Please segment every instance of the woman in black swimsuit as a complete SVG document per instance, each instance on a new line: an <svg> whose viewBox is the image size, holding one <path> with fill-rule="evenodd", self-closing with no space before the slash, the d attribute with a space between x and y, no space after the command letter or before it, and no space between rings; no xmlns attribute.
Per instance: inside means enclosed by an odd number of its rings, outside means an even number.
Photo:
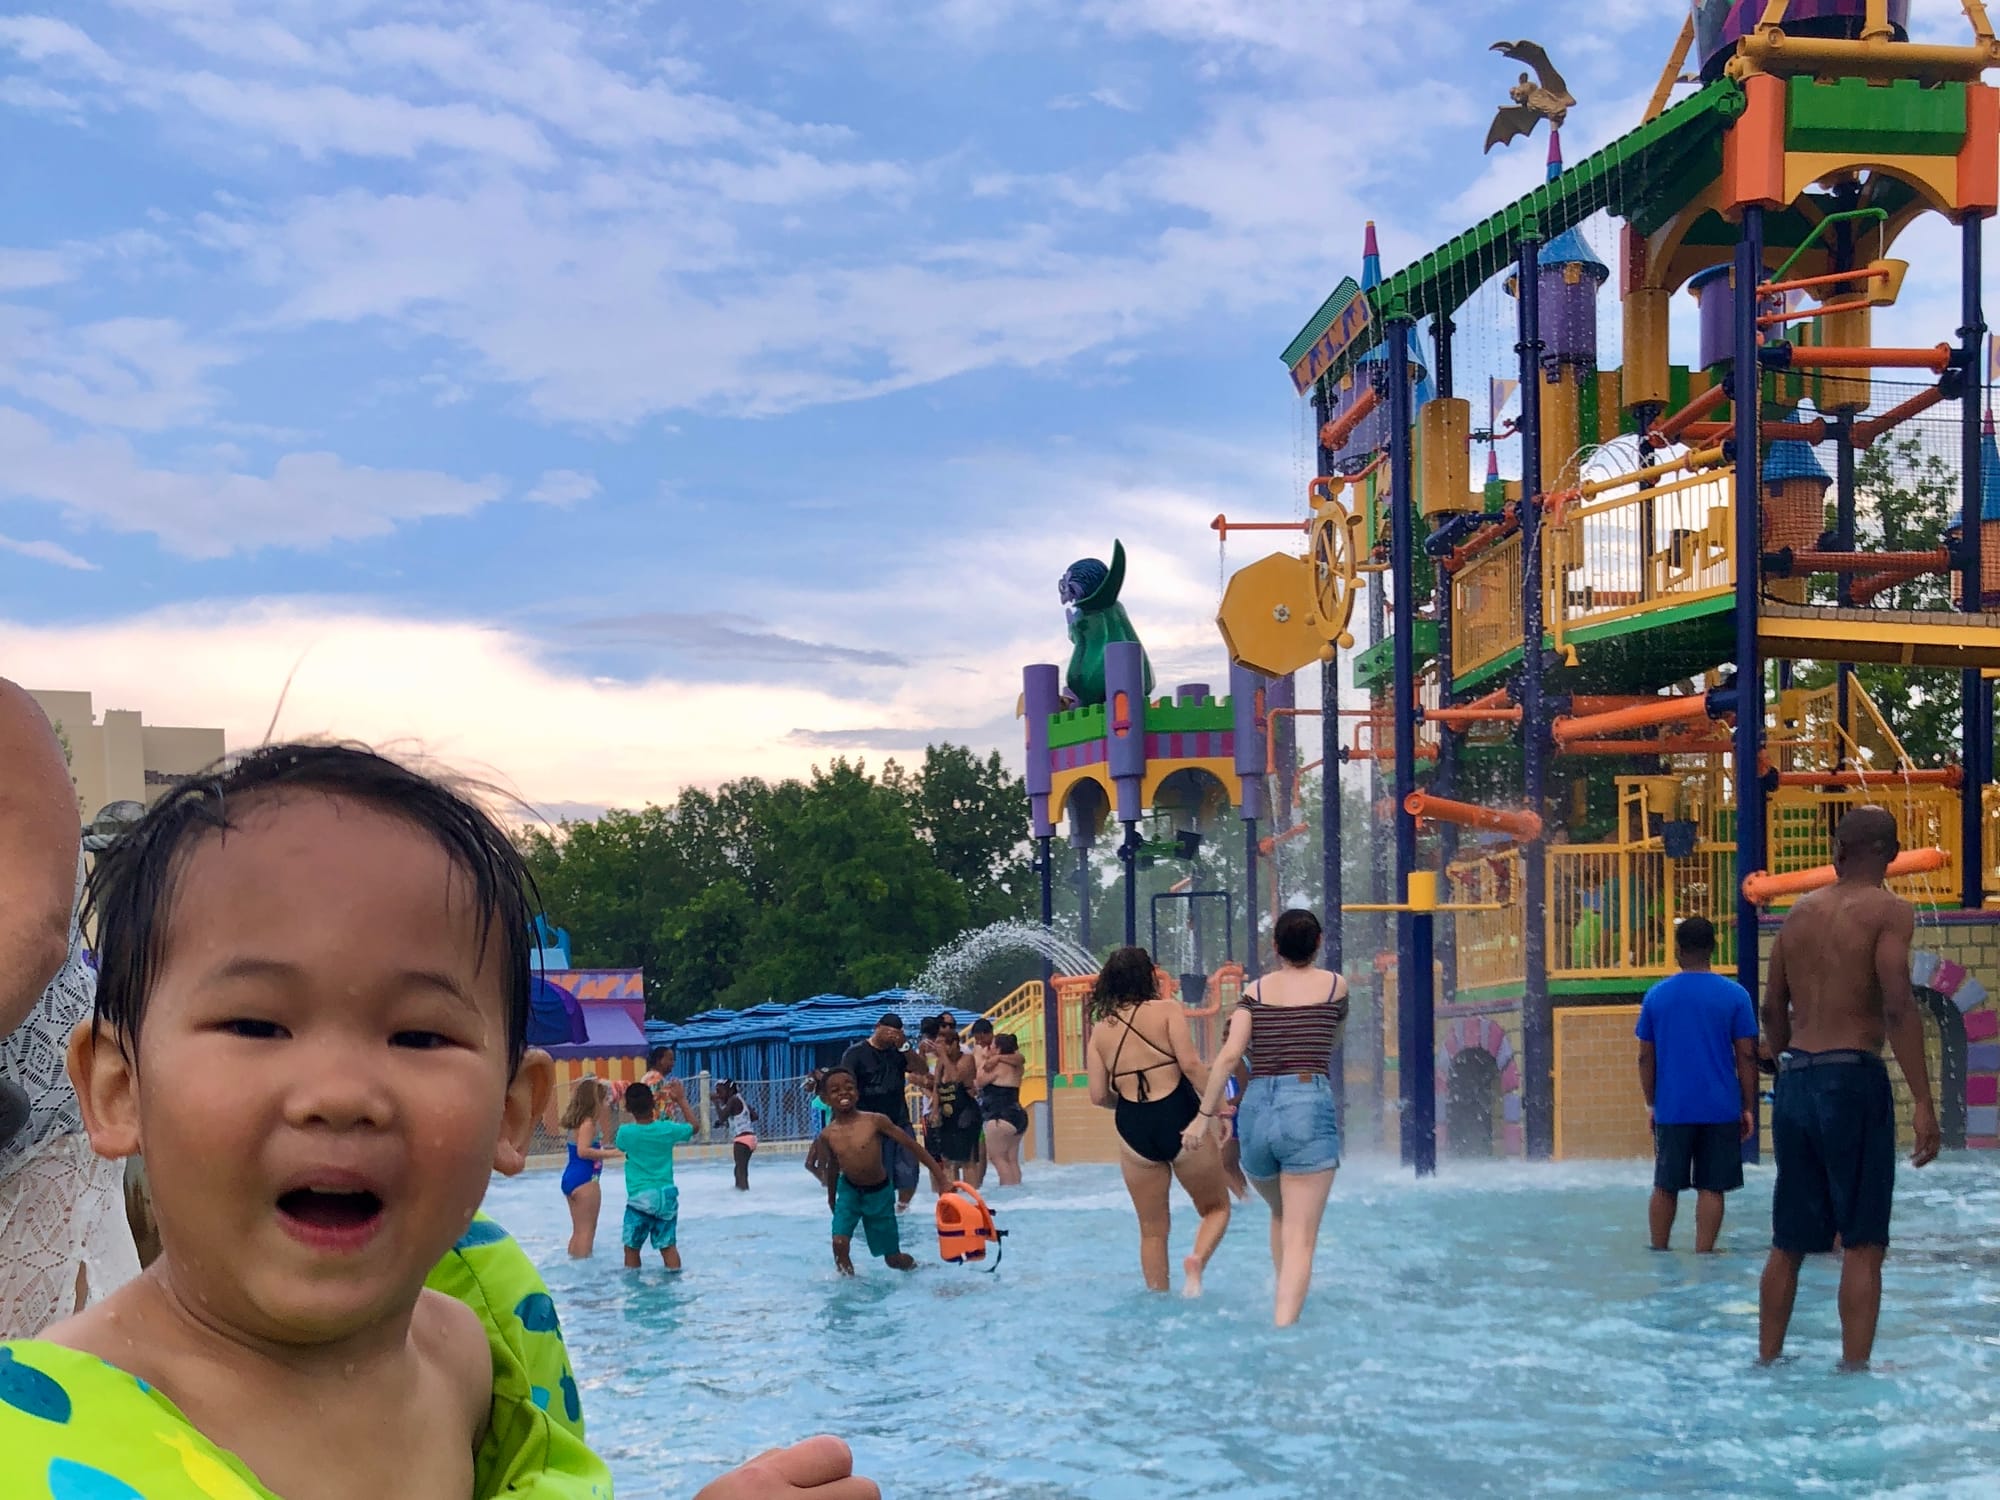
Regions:
<svg viewBox="0 0 2000 1500"><path fill-rule="evenodd" d="M1184 1295L1199 1296L1203 1271L1229 1226L1230 1204L1219 1146L1207 1135L1193 1148L1184 1150L1182 1136L1202 1111L1198 1088L1206 1082L1208 1071L1197 1056L1183 1006L1160 997L1159 980L1152 959L1143 947L1120 948L1104 964L1089 1002L1090 1035L1087 1050L1090 1101L1114 1112L1124 1178L1140 1220L1142 1270L1149 1290L1167 1291L1170 1187L1177 1176L1201 1216L1192 1251L1183 1261Z"/></svg>

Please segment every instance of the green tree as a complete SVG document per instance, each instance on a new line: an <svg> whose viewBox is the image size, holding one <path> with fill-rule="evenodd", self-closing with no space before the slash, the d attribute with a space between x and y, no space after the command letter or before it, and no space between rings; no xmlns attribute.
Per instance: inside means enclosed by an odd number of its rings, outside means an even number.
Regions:
<svg viewBox="0 0 2000 1500"><path fill-rule="evenodd" d="M582 966L644 967L649 1014L673 1020L712 1007L795 1000L820 991L865 993L913 978L928 955L967 925L1021 912L1034 887L1025 851L1026 792L995 754L982 759L959 746L933 746L916 772L889 764L879 780L843 760L805 780L737 780L714 790L687 788L670 803L524 832L521 842L551 918L571 930L574 960Z"/></svg>
<svg viewBox="0 0 2000 1500"><path fill-rule="evenodd" d="M914 831L925 844L936 867L961 885L974 926L1029 914L1038 900L1028 835L1027 800L1024 779L1008 772L997 750L982 759L965 746L946 744L927 747L921 769L911 774L892 760L884 766L883 783L904 797Z"/></svg>
<svg viewBox="0 0 2000 1500"><path fill-rule="evenodd" d="M1855 473L1857 549L1865 553L1932 550L1939 546L1961 499L1958 464L1925 447L1918 435L1906 433L1880 441L1858 454ZM1960 708L1960 675L1952 670L1863 663L1853 669L1914 762L1923 767L1957 763ZM1905 610L1950 610L1953 606L1952 574L1928 574L1884 591L1875 601L1881 608ZM1794 681L1802 688L1819 688L1834 681L1834 662L1802 663ZM1812 585L1813 602L1831 604L1837 596L1833 578L1818 578ZM1826 526L1834 526L1834 507L1829 503Z"/></svg>
<svg viewBox="0 0 2000 1500"><path fill-rule="evenodd" d="M961 885L937 867L911 823L906 793L868 777L863 766L838 759L829 769L816 769L803 797L793 806L771 808L767 830L774 846L783 851L769 901L761 906L752 925L745 968L726 993L729 1004L747 1004L768 998L791 1000L824 991L863 994L913 978L927 956L965 926L969 909Z"/></svg>

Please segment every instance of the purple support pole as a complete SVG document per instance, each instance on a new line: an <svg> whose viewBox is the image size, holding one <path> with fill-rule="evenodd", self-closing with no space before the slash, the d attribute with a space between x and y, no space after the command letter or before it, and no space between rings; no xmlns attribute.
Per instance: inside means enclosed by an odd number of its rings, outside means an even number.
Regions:
<svg viewBox="0 0 2000 1500"><path fill-rule="evenodd" d="M1392 699L1396 806L1394 816L1397 886L1405 901L1417 863L1417 829L1404 801L1415 791L1415 503L1412 480L1411 401L1407 367L1410 319L1395 316L1388 323L1387 368L1389 385L1392 560L1395 591L1393 629L1394 678ZM1398 973L1399 1007L1404 1018L1401 1072L1405 1140L1417 1176L1434 1175L1436 1165L1434 1053L1433 918L1429 912L1404 912L1399 922Z"/></svg>
<svg viewBox="0 0 2000 1500"><path fill-rule="evenodd" d="M1267 731L1274 749L1271 761L1276 767L1275 784L1266 788L1274 832L1290 826L1293 818L1297 760L1296 743L1296 719L1288 713L1283 717L1271 717L1278 710L1293 710L1296 706L1295 678L1289 675L1268 680L1265 697Z"/></svg>
<svg viewBox="0 0 2000 1500"><path fill-rule="evenodd" d="M1550 744L1545 693L1543 558L1540 530L1542 478L1540 454L1543 343L1539 329L1539 235L1529 231L1519 240L1518 301L1522 471L1519 523L1522 563L1523 660L1521 674L1523 782L1527 807L1546 818L1546 781ZM1547 857L1544 847L1530 847L1524 861L1523 1009L1522 1088L1525 1154L1532 1160L1553 1156L1553 1012L1549 986L1546 939Z"/></svg>
<svg viewBox="0 0 2000 1500"><path fill-rule="evenodd" d="M1448 708L1454 705L1453 678L1454 629L1452 580L1441 566L1435 569L1434 609L1438 628L1436 661L1439 707ZM1432 322L1439 398L1452 397L1454 376L1453 339L1455 324L1449 316L1440 316ZM1438 796L1455 799L1459 737L1441 724L1438 733L1438 750L1432 785ZM1441 990L1447 1004L1456 1002L1458 983L1455 917L1443 918L1443 937L1438 954ZM1439 824L1436 831L1442 896L1447 903L1452 899L1445 875L1458 856L1460 832L1455 824ZM1591 346L1593 363L1595 354L1593 313Z"/></svg>
<svg viewBox="0 0 2000 1500"><path fill-rule="evenodd" d="M1243 791L1239 815L1245 826L1246 955L1245 972L1252 980L1260 974L1260 958L1257 899L1258 873L1257 822L1264 809L1267 722L1262 711L1267 679L1247 667L1231 664L1231 691L1233 720L1234 766Z"/></svg>
<svg viewBox="0 0 2000 1500"><path fill-rule="evenodd" d="M1737 802L1736 978L1753 996L1759 993L1759 934L1757 905L1741 894L1741 878L1766 867L1766 812L1763 782L1758 770L1765 708L1764 684L1757 644L1758 601L1761 593L1760 450L1761 371L1758 356L1757 295L1764 267L1764 210L1754 205L1743 208L1735 262L1737 285L1746 292L1736 299L1732 397L1735 419L1735 507L1734 548L1738 578L1734 612L1736 687L1736 719L1732 749Z"/></svg>
<svg viewBox="0 0 2000 1500"><path fill-rule="evenodd" d="M1115 790L1116 815L1124 830L1119 853L1124 867L1124 942L1128 947L1137 943L1136 860L1139 822L1143 815L1143 783L1147 762L1145 747L1146 703L1142 649L1136 641L1110 642L1105 649L1107 735L1107 759Z"/></svg>
<svg viewBox="0 0 2000 1500"><path fill-rule="evenodd" d="M1983 479L1982 472L1980 355L1986 331L1981 292L1983 219L1971 211L1961 223L1962 266L1961 361L1963 391L1961 398L1962 485L1961 568L1963 610L1976 613L1983 608ZM1984 906L1983 787L1991 753L1991 719L1983 710L1986 698L1981 670L1974 668L1962 672L1962 765L1966 774L1961 790L1962 907L1971 911Z"/></svg>
<svg viewBox="0 0 2000 1500"><path fill-rule="evenodd" d="M1048 926L1050 911L1047 878L1049 841L1055 829L1050 817L1052 774L1048 730L1049 716L1061 707L1060 670L1052 664L1036 664L1023 669L1023 701L1027 742L1025 781L1031 804L1032 831L1040 852L1043 875L1043 922ZM1040 966L1044 997L1044 1024L1045 1066L1051 1080L1059 1070L1061 1035L1059 1007L1053 983L1053 967L1045 955ZM1043 1145L1044 1155L1053 1157L1052 1108Z"/></svg>
<svg viewBox="0 0 2000 1500"><path fill-rule="evenodd" d="M1333 655L1320 666L1321 812L1322 866L1321 918L1324 940L1323 962L1336 975L1344 972L1342 865L1342 812L1338 727L1339 673L1337 655ZM1344 1044L1344 1039L1337 1041L1330 1069L1338 1117L1343 1131L1347 1129ZM1334 472L1334 455L1323 446L1316 445L1319 475L1328 476ZM1326 400L1323 384L1315 390L1316 432L1325 425ZM1379 1120L1379 1088L1374 1100L1375 1118Z"/></svg>

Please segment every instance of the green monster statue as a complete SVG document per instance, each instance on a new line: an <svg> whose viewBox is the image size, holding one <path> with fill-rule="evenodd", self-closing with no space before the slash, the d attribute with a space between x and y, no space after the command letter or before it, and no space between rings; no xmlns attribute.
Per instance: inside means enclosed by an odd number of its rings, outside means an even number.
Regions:
<svg viewBox="0 0 2000 1500"><path fill-rule="evenodd" d="M1125 576L1125 556L1121 542L1115 541L1110 566L1095 558L1084 558L1072 564L1059 581L1059 595L1067 610L1068 632L1074 648L1065 675L1066 695L1078 706L1100 705L1106 701L1105 648L1111 642L1139 640L1128 614L1118 598ZM1142 649L1144 691L1150 696L1154 682L1152 668Z"/></svg>

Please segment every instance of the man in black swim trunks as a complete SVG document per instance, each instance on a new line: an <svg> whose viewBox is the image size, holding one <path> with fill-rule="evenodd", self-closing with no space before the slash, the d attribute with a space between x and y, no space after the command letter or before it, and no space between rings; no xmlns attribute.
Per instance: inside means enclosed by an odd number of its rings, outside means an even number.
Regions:
<svg viewBox="0 0 2000 1500"><path fill-rule="evenodd" d="M1914 1100L1915 1168L1937 1156L1941 1138L1909 973L1914 911L1882 885L1898 848L1895 820L1880 807L1862 807L1845 815L1835 833L1836 884L1803 896L1788 915L1772 950L1763 1016L1767 1046L1778 1067L1771 1129L1778 1172L1773 1201L1774 1240L1760 1288L1760 1360L1770 1362L1782 1353L1803 1256L1842 1247L1839 1300L1844 1370L1864 1369L1871 1356L1880 1306L1882 1266L1888 1244L1895 1168L1894 1107L1890 1081L1879 1054L1886 1035Z"/></svg>
<svg viewBox="0 0 2000 1500"><path fill-rule="evenodd" d="M860 1111L881 1115L901 1131L910 1134L911 1124L906 1097L908 1076L913 1060L921 1075L924 1068L922 1059L913 1057L906 1044L902 1018L897 1013L885 1013L869 1038L849 1048L839 1066L853 1075L858 1085ZM920 1174L917 1156L885 1135L881 1140L883 1170L893 1179L897 1191L898 1211L906 1211L915 1194Z"/></svg>

